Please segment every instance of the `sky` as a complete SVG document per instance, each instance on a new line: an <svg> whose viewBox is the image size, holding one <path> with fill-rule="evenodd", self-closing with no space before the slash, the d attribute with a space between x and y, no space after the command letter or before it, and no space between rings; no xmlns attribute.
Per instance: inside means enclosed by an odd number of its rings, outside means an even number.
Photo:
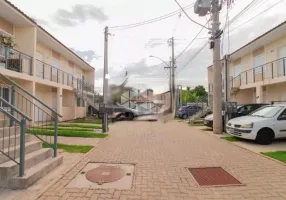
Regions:
<svg viewBox="0 0 286 200"><path fill-rule="evenodd" d="M108 47L108 53L110 84L120 84L126 79L126 71L129 77L128 85L140 90L151 88L157 93L169 90L168 70L164 69L166 65L156 58L148 57L152 55L158 57L168 63L171 55L171 49L167 42L170 37L175 37L175 57L181 55L176 61L176 84L193 87L197 85L204 85L207 89L207 67L212 64L212 52L208 45L193 59L194 55L207 43L209 35L207 29L203 30L198 37L183 54L181 53L197 34L201 30L200 26L190 21L183 12L163 20L146 25L124 30L110 28L110 33ZM173 0L60 0L41 1L37 0L9 0L31 17L58 39L84 59L95 68L95 87L98 92L102 92L103 73L104 37L103 33L105 26L114 27L148 20L179 10L178 5ZM225 31L222 41L221 55L230 53L286 20L286 13L283 9L286 5L286 0L254 0L258 2L248 11L233 22L229 28ZM253 0L237 0L227 12L230 20L248 5ZM202 24L206 23L210 16L200 17L195 14L193 8L186 10L187 14L194 20ZM225 25L227 13L226 5L222 7L220 15L221 27ZM177 0L184 7L196 2L195 0ZM264 10L268 10L247 23L244 23ZM279 4L270 9L271 5L279 2Z"/></svg>

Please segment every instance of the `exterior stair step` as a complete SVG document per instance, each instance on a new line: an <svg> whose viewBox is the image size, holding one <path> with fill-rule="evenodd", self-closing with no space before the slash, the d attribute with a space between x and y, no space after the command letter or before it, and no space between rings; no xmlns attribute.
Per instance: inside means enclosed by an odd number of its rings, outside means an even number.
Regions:
<svg viewBox="0 0 286 200"><path fill-rule="evenodd" d="M2 138L0 138L0 149L1 151L6 148L10 147L11 148L20 144L20 134L16 135L13 135L15 134ZM25 141L26 143L31 141L33 140L33 136L29 134L26 134L25 139ZM3 145L4 143L4 147Z"/></svg>
<svg viewBox="0 0 286 200"><path fill-rule="evenodd" d="M7 180L5 185L9 188L14 189L25 189L32 185L33 184L57 167L62 164L63 160L63 158L62 156L58 156L54 158L51 157L45 160L30 168L25 171L25 175L22 177L15 176L8 180Z"/></svg>
<svg viewBox="0 0 286 200"><path fill-rule="evenodd" d="M39 150L38 150L25 155L25 170L26 170L39 163L53 156L52 155L53 150L48 148L44 148ZM0 165L0 180L4 180L14 176L14 175L18 174L19 170L19 165L12 160L9 161L1 164ZM19 162L19 158L17 158L16 161Z"/></svg>
<svg viewBox="0 0 286 200"><path fill-rule="evenodd" d="M0 119L0 127L6 127L10 125L10 120L6 118L4 121L4 119Z"/></svg>
<svg viewBox="0 0 286 200"><path fill-rule="evenodd" d="M25 143L25 153L27 154L34 151L41 149L42 143L41 141L30 141ZM8 148L4 149L3 152L13 158L18 158L20 153L20 145L15 146L17 147ZM0 164L1 164L10 160L6 155L0 153Z"/></svg>
<svg viewBox="0 0 286 200"><path fill-rule="evenodd" d="M20 134L20 127L18 126L15 127L15 126L11 127L0 127L0 138L7 137L9 136L9 132L10 134L11 135L15 135L16 133L16 135Z"/></svg>

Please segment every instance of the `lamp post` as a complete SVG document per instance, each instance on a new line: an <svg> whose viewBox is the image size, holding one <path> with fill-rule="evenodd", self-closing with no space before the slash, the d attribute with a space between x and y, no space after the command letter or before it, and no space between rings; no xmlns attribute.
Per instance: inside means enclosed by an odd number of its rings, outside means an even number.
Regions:
<svg viewBox="0 0 286 200"><path fill-rule="evenodd" d="M148 57L155 58L156 58L162 61L167 67L163 67L166 69L169 69L169 73L170 77L169 80L170 80L169 84L170 94L170 102L171 110L173 113L173 100L174 94L173 89L172 85L173 87L174 82L172 74L173 73L172 66L172 62L171 60L169 65L166 61L165 61L159 57L151 55Z"/></svg>

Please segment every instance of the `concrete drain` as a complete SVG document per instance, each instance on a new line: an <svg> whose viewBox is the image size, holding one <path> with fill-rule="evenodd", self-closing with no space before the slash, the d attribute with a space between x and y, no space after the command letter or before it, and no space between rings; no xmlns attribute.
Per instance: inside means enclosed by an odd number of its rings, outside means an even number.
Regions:
<svg viewBox="0 0 286 200"><path fill-rule="evenodd" d="M86 175L87 180L91 181L92 182L97 183L101 185L104 183L108 183L117 181L124 177L125 175L125 171L121 168L118 166L101 166L96 168L95 168L87 172Z"/></svg>
<svg viewBox="0 0 286 200"><path fill-rule="evenodd" d="M88 163L70 183L65 187L70 188L95 188L104 189L108 188L121 189L130 189L132 185L133 176L134 172L134 165L128 164L117 164L95 163Z"/></svg>

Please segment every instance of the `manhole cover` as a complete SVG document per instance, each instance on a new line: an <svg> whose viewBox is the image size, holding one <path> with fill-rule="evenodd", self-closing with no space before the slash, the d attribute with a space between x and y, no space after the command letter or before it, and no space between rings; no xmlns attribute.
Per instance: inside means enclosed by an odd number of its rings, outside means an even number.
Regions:
<svg viewBox="0 0 286 200"><path fill-rule="evenodd" d="M218 186L237 185L241 185L241 183L222 168L220 167L208 167L204 168L188 168L188 169L200 186Z"/></svg>
<svg viewBox="0 0 286 200"><path fill-rule="evenodd" d="M86 174L86 178L90 181L92 182L101 184L106 183L114 182L119 180L125 176L125 171L121 168L118 166L99 166L99 167L89 170Z"/></svg>

